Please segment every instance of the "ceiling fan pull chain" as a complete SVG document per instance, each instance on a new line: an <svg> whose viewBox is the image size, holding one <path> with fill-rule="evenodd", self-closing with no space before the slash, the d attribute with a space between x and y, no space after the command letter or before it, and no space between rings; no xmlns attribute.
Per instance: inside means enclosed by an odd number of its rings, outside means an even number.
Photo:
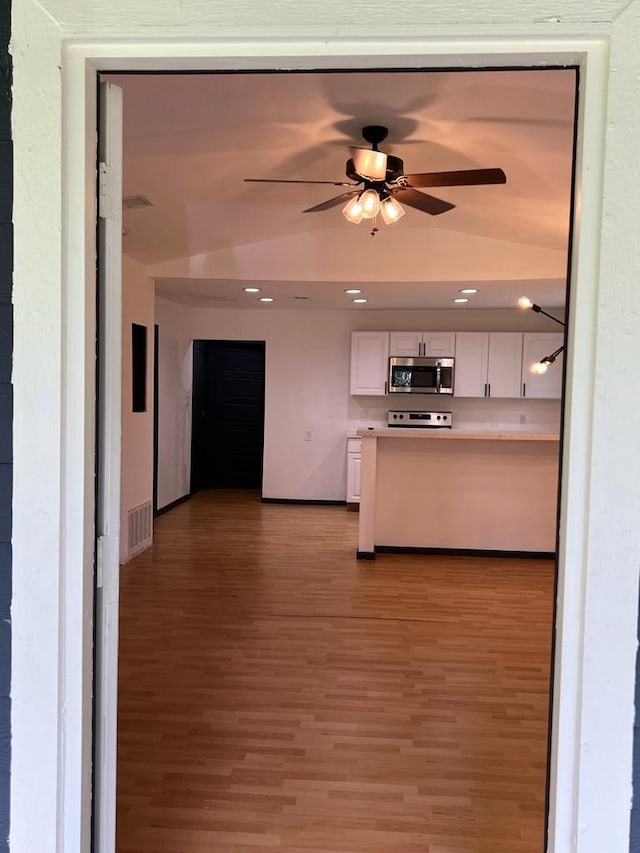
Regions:
<svg viewBox="0 0 640 853"><path fill-rule="evenodd" d="M372 228L370 232L370 236L374 237L379 230L377 226L377 216L374 216L372 220Z"/></svg>

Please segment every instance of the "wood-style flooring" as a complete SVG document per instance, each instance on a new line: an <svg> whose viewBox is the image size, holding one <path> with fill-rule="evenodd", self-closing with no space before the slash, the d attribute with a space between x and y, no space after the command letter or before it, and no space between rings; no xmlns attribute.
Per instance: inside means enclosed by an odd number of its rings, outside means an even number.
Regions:
<svg viewBox="0 0 640 853"><path fill-rule="evenodd" d="M338 506L262 505L254 492L204 492L156 520L154 547L121 569L117 853L539 853L543 850L553 563L547 560L381 555L373 562L355 560L358 515Z"/></svg>

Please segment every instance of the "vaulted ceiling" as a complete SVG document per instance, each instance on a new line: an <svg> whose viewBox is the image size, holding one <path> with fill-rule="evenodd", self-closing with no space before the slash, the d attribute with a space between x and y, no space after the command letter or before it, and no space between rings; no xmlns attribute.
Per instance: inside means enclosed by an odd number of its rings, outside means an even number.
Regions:
<svg viewBox="0 0 640 853"><path fill-rule="evenodd" d="M276 298L279 307L346 307L344 289L355 283L369 299L366 308L449 307L459 288L471 285L479 290L469 304L475 307L508 307L524 290L542 305L558 306L564 303L567 265L576 73L570 69L539 70L258 73L195 75L122 75L112 77L125 91L125 196L141 194L154 206L124 211L124 252L148 267L159 293L186 304L255 307L242 288L252 283ZM390 132L380 149L404 159L406 173L502 166L508 178L505 185L438 188L428 192L457 205L438 217L409 208L401 220L370 237L370 225L347 223L339 206L321 212L303 213L306 209L342 192L344 188L310 184L245 183L244 177L343 181L350 146L362 145L361 128L367 124L385 124Z"/></svg>

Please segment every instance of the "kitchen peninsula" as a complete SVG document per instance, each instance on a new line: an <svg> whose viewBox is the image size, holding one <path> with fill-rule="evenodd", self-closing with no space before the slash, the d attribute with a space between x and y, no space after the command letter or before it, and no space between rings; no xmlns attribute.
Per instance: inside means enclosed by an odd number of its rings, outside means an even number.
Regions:
<svg viewBox="0 0 640 853"><path fill-rule="evenodd" d="M448 429L424 430L405 428L387 428L357 431L362 440L362 459L358 559L373 559L377 548L506 552L550 554L555 551L559 440L557 434L514 432L472 432Z"/></svg>

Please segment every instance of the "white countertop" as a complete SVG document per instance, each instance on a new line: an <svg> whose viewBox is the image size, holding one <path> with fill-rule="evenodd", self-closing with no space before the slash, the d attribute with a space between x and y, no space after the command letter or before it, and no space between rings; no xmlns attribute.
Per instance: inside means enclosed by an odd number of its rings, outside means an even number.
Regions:
<svg viewBox="0 0 640 853"><path fill-rule="evenodd" d="M502 431L498 432L491 432L467 431L463 429L427 429L394 427L390 428L362 429L357 431L357 437L363 438L372 437L406 439L473 440L534 441L559 441L559 435L555 433L536 433L519 431L509 432Z"/></svg>

